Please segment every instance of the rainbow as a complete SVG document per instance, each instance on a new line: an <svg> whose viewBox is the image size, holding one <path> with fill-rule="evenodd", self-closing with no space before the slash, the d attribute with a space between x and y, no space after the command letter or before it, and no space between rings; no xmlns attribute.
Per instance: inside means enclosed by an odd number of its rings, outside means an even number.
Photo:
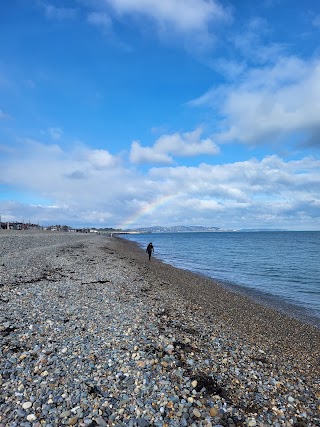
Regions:
<svg viewBox="0 0 320 427"><path fill-rule="evenodd" d="M152 214L157 209L165 204L176 196L177 195L166 195L158 198L151 202L147 203L146 203L141 207L133 214L130 216L116 227L120 229L124 229L128 228L134 224L135 224L144 216Z"/></svg>

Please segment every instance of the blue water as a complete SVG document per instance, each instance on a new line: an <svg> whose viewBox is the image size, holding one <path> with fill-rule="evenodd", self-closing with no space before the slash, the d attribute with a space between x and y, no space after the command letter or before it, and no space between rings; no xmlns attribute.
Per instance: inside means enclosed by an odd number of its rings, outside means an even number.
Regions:
<svg viewBox="0 0 320 427"><path fill-rule="evenodd" d="M275 307L303 320L308 320L320 327L320 232L224 232L222 233L163 233L126 235L122 236L136 242L144 249L151 240L155 248L155 256L169 264L217 279L233 289L246 294L261 302Z"/></svg>

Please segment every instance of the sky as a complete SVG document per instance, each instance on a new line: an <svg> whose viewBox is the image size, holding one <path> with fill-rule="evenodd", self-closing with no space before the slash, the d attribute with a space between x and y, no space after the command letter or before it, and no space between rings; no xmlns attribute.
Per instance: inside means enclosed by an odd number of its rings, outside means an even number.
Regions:
<svg viewBox="0 0 320 427"><path fill-rule="evenodd" d="M320 2L315 0L158 0L12 0L0 2L0 212L2 222L13 221L50 225L59 224L74 227L102 227L133 228L150 226L189 225L213 226L227 229L278 228L293 230L320 230Z"/></svg>

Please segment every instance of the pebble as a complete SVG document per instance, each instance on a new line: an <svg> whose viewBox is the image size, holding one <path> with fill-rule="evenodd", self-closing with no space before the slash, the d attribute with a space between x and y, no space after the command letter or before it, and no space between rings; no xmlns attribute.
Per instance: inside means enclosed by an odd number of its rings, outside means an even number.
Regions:
<svg viewBox="0 0 320 427"><path fill-rule="evenodd" d="M69 410L65 411L62 411L64 412L60 413L59 417L62 418L66 418L70 416L71 415L71 411Z"/></svg>
<svg viewBox="0 0 320 427"><path fill-rule="evenodd" d="M199 410L195 408L193 410L194 417L195 415L198 419L199 418L201 417L201 414Z"/></svg>
<svg viewBox="0 0 320 427"><path fill-rule="evenodd" d="M1 292L4 302L0 302L0 366L1 370L0 427L55 427L61 425L91 426L172 427L215 427L243 425L261 427L267 425L283 427L292 425L313 427L320 425L318 406L320 397L316 382L307 378L308 367L299 374L299 367L284 363L259 345L245 343L224 329L218 319L208 320L195 300L186 301L174 293L175 276L164 278L148 263L139 260L140 252L136 249L129 252L118 239L74 233L8 233L1 234L0 249L2 259L0 264Z"/></svg>
<svg viewBox="0 0 320 427"><path fill-rule="evenodd" d="M106 421L100 416L99 416L95 418L95 422L100 426L103 427L107 427L108 425Z"/></svg>
<svg viewBox="0 0 320 427"><path fill-rule="evenodd" d="M25 401L22 405L23 410L24 409L28 409L32 407L32 402L28 401L26 403Z"/></svg>
<svg viewBox="0 0 320 427"><path fill-rule="evenodd" d="M215 407L211 407L213 408L210 408L210 416L212 417L216 417L219 413L219 409Z"/></svg>

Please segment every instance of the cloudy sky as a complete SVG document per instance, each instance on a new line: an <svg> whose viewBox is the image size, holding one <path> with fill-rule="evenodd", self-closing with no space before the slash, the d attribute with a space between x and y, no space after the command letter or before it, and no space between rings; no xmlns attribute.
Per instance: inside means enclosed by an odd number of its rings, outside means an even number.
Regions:
<svg viewBox="0 0 320 427"><path fill-rule="evenodd" d="M0 3L0 213L2 221L30 221L41 225L66 224L71 226L128 227L159 225L199 225L241 229L261 227L300 230L320 230L320 0L162 0L9 0Z"/></svg>

